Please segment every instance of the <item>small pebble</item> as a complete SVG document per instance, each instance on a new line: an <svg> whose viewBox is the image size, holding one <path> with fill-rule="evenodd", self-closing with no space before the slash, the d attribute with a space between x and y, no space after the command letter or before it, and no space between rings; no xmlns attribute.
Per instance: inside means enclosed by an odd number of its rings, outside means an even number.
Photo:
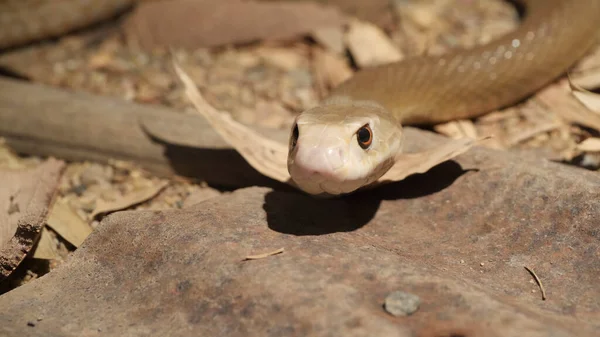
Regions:
<svg viewBox="0 0 600 337"><path fill-rule="evenodd" d="M28 321L27 324L27 326L31 327L35 327L35 323L31 321Z"/></svg>
<svg viewBox="0 0 600 337"><path fill-rule="evenodd" d="M390 294L386 297L384 306L386 311L394 316L407 316L412 314L418 310L420 303L420 299L418 296L400 291L395 291Z"/></svg>
<svg viewBox="0 0 600 337"><path fill-rule="evenodd" d="M480 265L481 266L483 267L485 264L484 262L481 262Z"/></svg>

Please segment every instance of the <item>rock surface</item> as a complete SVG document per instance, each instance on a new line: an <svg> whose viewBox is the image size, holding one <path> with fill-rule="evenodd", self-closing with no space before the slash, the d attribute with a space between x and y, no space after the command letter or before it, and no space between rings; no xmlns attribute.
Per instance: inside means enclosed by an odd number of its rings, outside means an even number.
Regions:
<svg viewBox="0 0 600 337"><path fill-rule="evenodd" d="M599 257L600 179L597 175L559 165L478 148L428 172L382 188L337 200L319 200L293 192L254 187L207 200L184 210L120 212L108 216L65 265L45 276L0 297L0 335L57 336L131 336L154 335L185 336L281 336L591 336L600 334L600 261ZM392 317L382 306L387 295L399 289L420 297L420 309L409 317ZM548 300L542 301L538 286L524 267L533 268L545 286ZM272 251L284 247L284 253L246 262L243 257Z"/></svg>

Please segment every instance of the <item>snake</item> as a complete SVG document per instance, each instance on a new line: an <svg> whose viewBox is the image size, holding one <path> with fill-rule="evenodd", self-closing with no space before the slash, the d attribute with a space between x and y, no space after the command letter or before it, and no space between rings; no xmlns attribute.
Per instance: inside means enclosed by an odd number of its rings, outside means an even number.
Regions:
<svg viewBox="0 0 600 337"><path fill-rule="evenodd" d="M402 149L402 125L416 125L435 124L453 120L474 118L498 109L516 104L562 75L595 45L600 24L600 0L522 0L517 1L524 11L520 24L516 29L486 44L471 48L456 48L443 55L417 56L399 61L361 70L336 88L317 106L300 113L296 118L290 134L287 167L292 180L301 190L314 195L334 195L347 194L377 181L397 163Z"/></svg>
<svg viewBox="0 0 600 337"><path fill-rule="evenodd" d="M338 86L317 106L299 113L294 120L282 162L269 163L270 157L256 157L242 140L235 147L255 168L268 174L269 170L261 170L260 166L274 167L283 166L296 187L311 195L337 195L350 193L382 179L402 160L403 125L435 124L458 119L474 118L501 108L517 104L562 75L591 49L597 41L598 21L600 17L600 0L514 0L523 10L521 22L516 29L486 44L470 48L455 48L444 54L409 57L400 61L363 69ZM58 0L54 1L34 0L0 0L0 49L16 46L45 38L59 36L67 32L99 22L119 13L133 4L135 0ZM239 126L235 132L229 132L230 137L245 133Z"/></svg>

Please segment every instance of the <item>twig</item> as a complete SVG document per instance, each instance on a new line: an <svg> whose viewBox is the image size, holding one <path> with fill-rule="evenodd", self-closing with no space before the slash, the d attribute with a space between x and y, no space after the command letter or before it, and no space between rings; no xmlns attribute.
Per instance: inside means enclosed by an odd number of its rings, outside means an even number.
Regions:
<svg viewBox="0 0 600 337"><path fill-rule="evenodd" d="M244 260L253 260L262 259L271 256L283 253L284 252L284 248L281 248L274 251L266 253L261 254L253 255L246 256Z"/></svg>
<svg viewBox="0 0 600 337"><path fill-rule="evenodd" d="M541 291L542 295L542 300L546 300L546 295L544 287L541 281L534 271L526 266L523 267L533 276L537 283Z"/></svg>

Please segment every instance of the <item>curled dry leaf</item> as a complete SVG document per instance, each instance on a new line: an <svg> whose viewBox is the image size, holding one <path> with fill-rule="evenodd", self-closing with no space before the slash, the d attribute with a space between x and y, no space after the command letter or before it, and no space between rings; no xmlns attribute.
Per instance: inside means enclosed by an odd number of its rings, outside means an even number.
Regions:
<svg viewBox="0 0 600 337"><path fill-rule="evenodd" d="M221 136L227 142L254 168L262 174L278 181L286 183L291 179L287 170L287 146L265 137L253 130L236 121L229 115L219 111L206 102L199 92L191 78L184 72L175 59L173 59L174 68L177 74L184 85L186 94L195 107L197 112L201 114Z"/></svg>
<svg viewBox="0 0 600 337"><path fill-rule="evenodd" d="M396 156L396 161L393 167L380 178L379 184L403 180L410 175L420 173L425 173L430 169L467 151L478 143L492 137L486 137L478 140L469 138L451 139L439 147L416 153L402 153Z"/></svg>
<svg viewBox="0 0 600 337"><path fill-rule="evenodd" d="M164 181L156 185L143 188L134 191L125 195L121 198L114 201L107 202L100 199L97 203L95 210L90 216L94 219L97 215L125 209L141 203L154 197L168 185L168 182Z"/></svg>

